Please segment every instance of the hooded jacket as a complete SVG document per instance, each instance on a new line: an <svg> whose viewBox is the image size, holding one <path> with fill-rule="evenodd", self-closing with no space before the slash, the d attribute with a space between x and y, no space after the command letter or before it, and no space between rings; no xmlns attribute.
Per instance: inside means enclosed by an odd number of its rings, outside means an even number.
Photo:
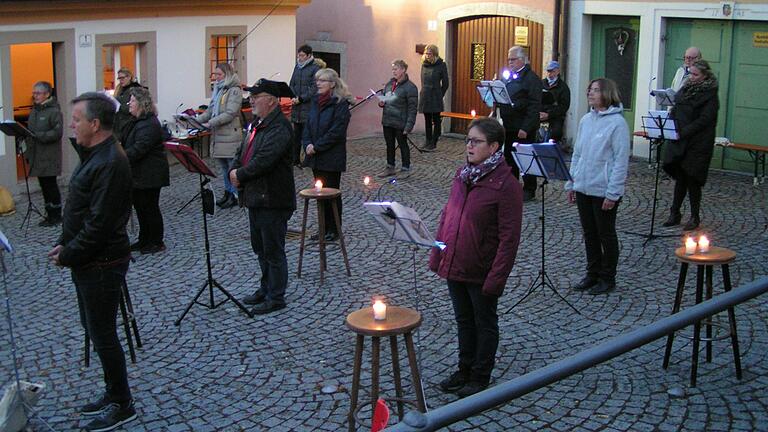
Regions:
<svg viewBox="0 0 768 432"><path fill-rule="evenodd" d="M570 168L570 173L573 179L565 184L565 191L572 190L587 195L597 197L603 197L616 202L625 194L625 183L627 176L630 151L630 138L629 129L622 114L623 106L610 106L606 111L598 111L591 109L589 113L585 114L580 121Z"/></svg>

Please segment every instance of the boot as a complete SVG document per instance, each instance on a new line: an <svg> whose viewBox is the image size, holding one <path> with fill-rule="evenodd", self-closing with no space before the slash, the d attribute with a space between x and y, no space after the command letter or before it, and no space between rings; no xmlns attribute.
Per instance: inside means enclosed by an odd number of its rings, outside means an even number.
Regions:
<svg viewBox="0 0 768 432"><path fill-rule="evenodd" d="M61 206L46 203L45 208L47 216L41 221L37 224L42 227L51 227L56 226L60 224L62 220L61 213Z"/></svg>
<svg viewBox="0 0 768 432"><path fill-rule="evenodd" d="M218 207L222 207L229 199L232 195L229 191L225 191L224 195L218 200L217 199L216 204Z"/></svg>
<svg viewBox="0 0 768 432"><path fill-rule="evenodd" d="M222 203L219 207L223 209L227 209L238 205L238 201L236 197L232 194L230 193L226 201Z"/></svg>
<svg viewBox="0 0 768 432"><path fill-rule="evenodd" d="M679 225L681 221L682 216L680 212L671 211L669 216L666 221L661 224L665 227L669 227Z"/></svg>
<svg viewBox="0 0 768 432"><path fill-rule="evenodd" d="M691 231L697 228L700 224L700 219L698 215L692 215L691 217L684 226L683 229L685 231Z"/></svg>

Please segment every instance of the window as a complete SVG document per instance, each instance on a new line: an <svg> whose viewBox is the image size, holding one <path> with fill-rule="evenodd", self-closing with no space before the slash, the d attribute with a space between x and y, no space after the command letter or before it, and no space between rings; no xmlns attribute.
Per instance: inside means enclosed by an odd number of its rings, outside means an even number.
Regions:
<svg viewBox="0 0 768 432"><path fill-rule="evenodd" d="M117 76L117 72L122 68L127 68L132 72L136 81L141 82L141 56L139 44L116 44L114 45L104 45L102 48L102 67L103 81L102 88L107 91L115 89Z"/></svg>
<svg viewBox="0 0 768 432"><path fill-rule="evenodd" d="M243 39L247 31L246 26L233 26L229 27L206 27L206 34L207 45L206 56L205 78L206 88L206 95L210 98L214 82L213 72L217 64L222 63L226 63L230 64L238 75L242 84L247 77L246 70L246 64L247 40Z"/></svg>
<svg viewBox="0 0 768 432"><path fill-rule="evenodd" d="M233 66L234 69L237 70L237 59L235 56L235 48L239 39L239 35L213 35L210 40L209 57L210 84L212 89L214 84L213 72L217 64L222 63L228 63Z"/></svg>

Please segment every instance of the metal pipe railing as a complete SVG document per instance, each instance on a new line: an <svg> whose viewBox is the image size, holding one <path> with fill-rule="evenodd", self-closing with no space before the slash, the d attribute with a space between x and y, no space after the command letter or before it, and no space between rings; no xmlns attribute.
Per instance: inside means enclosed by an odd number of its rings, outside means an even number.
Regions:
<svg viewBox="0 0 768 432"><path fill-rule="evenodd" d="M675 314L630 332L618 336L606 342L594 347L471 396L448 404L426 413L410 411L401 422L386 429L390 432L424 432L438 429L503 404L630 351L715 314L768 292L768 277L763 277L748 284L729 291L697 305L685 309Z"/></svg>

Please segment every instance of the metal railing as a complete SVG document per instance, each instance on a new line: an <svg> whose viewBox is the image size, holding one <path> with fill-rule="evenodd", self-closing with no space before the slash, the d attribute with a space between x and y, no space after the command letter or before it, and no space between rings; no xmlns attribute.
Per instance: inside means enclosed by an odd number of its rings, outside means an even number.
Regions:
<svg viewBox="0 0 768 432"><path fill-rule="evenodd" d="M438 429L503 404L630 351L715 314L768 292L768 277L764 277L750 283L683 310L678 313L635 330L618 336L593 348L583 351L540 369L531 372L466 398L448 404L426 413L412 411L406 414L402 422L385 429L390 432L424 432Z"/></svg>

